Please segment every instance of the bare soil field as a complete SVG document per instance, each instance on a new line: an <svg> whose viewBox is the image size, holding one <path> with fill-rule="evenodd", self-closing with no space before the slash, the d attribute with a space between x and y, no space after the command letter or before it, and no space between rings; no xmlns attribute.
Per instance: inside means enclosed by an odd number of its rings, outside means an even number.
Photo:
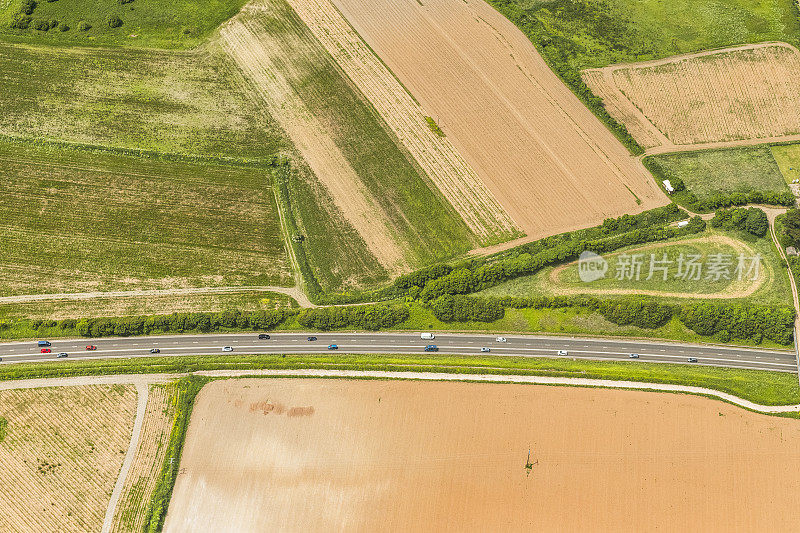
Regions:
<svg viewBox="0 0 800 533"><path fill-rule="evenodd" d="M531 43L513 24L481 0L444 0L424 3L413 0L331 0L358 33L437 123L514 221L530 236L538 237L596 224L608 217L645 210L667 202L645 170L546 65Z"/></svg>
<svg viewBox="0 0 800 533"><path fill-rule="evenodd" d="M797 89L800 78L800 51L786 43L763 43L698 53L639 63L617 65L583 71L583 77L588 86L604 100L604 104L611 115L626 126L637 141L648 148L695 145L762 139L771 142L794 138L800 131L800 98Z"/></svg>
<svg viewBox="0 0 800 533"><path fill-rule="evenodd" d="M115 514L112 531L129 532L143 530L146 510L164 460L172 421L168 390L162 385L155 385L150 388L142 431L133 464L128 474L120 501Z"/></svg>
<svg viewBox="0 0 800 533"><path fill-rule="evenodd" d="M0 444L0 492L4 495L0 501L0 531L99 531L110 496L124 458L135 416L137 396L134 386L113 385L109 386L94 385L86 386L0 391L0 414L8 421L5 438Z"/></svg>
<svg viewBox="0 0 800 533"><path fill-rule="evenodd" d="M514 223L487 187L448 140L431 129L423 109L353 29L342 15L329 0L289 0L289 3L339 65L370 101L441 192L449 201L471 229L486 243L509 237L518 231Z"/></svg>
<svg viewBox="0 0 800 533"><path fill-rule="evenodd" d="M164 531L332 531L382 531L592 530L619 531L676 530L717 531L796 530L800 525L795 495L800 488L800 425L797 420L766 417L706 398L648 392L488 384L278 379L224 380L207 385L197 398Z"/></svg>

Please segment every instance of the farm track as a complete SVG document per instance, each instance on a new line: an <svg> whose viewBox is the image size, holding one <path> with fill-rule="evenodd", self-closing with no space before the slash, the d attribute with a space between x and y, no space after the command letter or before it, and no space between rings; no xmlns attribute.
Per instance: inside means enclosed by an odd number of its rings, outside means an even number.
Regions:
<svg viewBox="0 0 800 533"><path fill-rule="evenodd" d="M687 393L713 397L757 412L770 413L800 412L800 404L774 406L758 404L727 393L701 387L655 383L594 379L544 376L440 373L431 372L377 371L318 369L266 370L227 370L197 371L192 374L215 378L230 378L256 376L285 377L333 377L344 378L440 380L445 381L472 381L506 383L527 383L536 384L615 388ZM32 389L46 387L67 387L121 384L125 385L146 384L163 384L183 376L185 374L141 374L137 375L113 375L31 379L0 382L0 390Z"/></svg>
<svg viewBox="0 0 800 533"><path fill-rule="evenodd" d="M637 289L594 289L589 286L584 288L564 286L560 280L560 274L567 268L577 262L573 261L554 268L549 275L550 280L557 288L556 293L561 294L588 294L611 295L639 295L656 296L668 298L707 299L735 299L749 297L761 287L765 280L765 275L760 276L754 283L749 283L746 288L733 288L729 286L719 293L687 293ZM630 250L631 254L668 245L690 244L700 242L714 242L728 245L738 252L751 257L755 255L753 250L741 242L723 235L717 235L701 239L688 239L654 244ZM612 256L618 254L608 254Z"/></svg>
<svg viewBox="0 0 800 533"><path fill-rule="evenodd" d="M137 402L136 414L131 434L129 445L108 504L101 531L104 533L109 533L112 527L115 514L132 465L140 442L146 409L148 401L149 387L144 384L136 384Z"/></svg>
<svg viewBox="0 0 800 533"><path fill-rule="evenodd" d="M247 292L273 292L286 295L294 299L302 307L316 307L298 287L262 286L228 286L224 287L205 287L162 289L152 289L109 291L101 291L74 293L59 293L4 296L0 297L0 305L5 304L24 303L42 301L65 300L86 300L102 298L124 298L154 296L220 294Z"/></svg>
<svg viewBox="0 0 800 533"><path fill-rule="evenodd" d="M483 2L450 0L422 5L414 0L331 0L355 30L421 104L427 115L435 117L445 134L526 234L534 238L593 225L608 217L637 212L667 203L665 198L645 170L546 65L529 40L513 24Z"/></svg>
<svg viewBox="0 0 800 533"><path fill-rule="evenodd" d="M114 517L112 531L140 531L144 529L145 513L166 453L171 425L171 416L169 403L170 395L164 386L139 383L137 389L150 387L141 433L133 462L125 483L121 499Z"/></svg>
<svg viewBox="0 0 800 533"><path fill-rule="evenodd" d="M729 148L800 140L800 100L797 96L797 73L800 68L800 51L787 43L767 42L688 54L644 62L619 64L583 71L582 76L593 92L602 98L607 109L615 118L627 127L636 140L646 147L646 156L675 152Z"/></svg>
<svg viewBox="0 0 800 533"><path fill-rule="evenodd" d="M222 27L220 31L222 46L253 84L258 94L268 105L273 116L287 133L315 174L326 187L339 211L364 240L370 250L387 270L396 274L406 271L408 267L403 251L397 243L395 232L383 211L376 209L375 201L369 195L357 174L334 141L332 134L306 106L292 87L287 72L295 63L292 56L305 53L313 65L314 53L299 39L284 43L272 38L259 26L262 15L267 21L270 11L266 3L246 8Z"/></svg>
<svg viewBox="0 0 800 533"><path fill-rule="evenodd" d="M380 59L375 54L329 0L288 0L288 2L351 80L357 86L420 165L434 184L455 209L472 231L484 242L510 236L518 232L517 226L490 191L449 141L433 132L427 122L424 110Z"/></svg>

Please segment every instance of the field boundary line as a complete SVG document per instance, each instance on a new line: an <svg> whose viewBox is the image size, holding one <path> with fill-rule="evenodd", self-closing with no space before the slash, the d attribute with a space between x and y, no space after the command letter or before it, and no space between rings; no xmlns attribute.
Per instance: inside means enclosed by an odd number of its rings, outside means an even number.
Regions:
<svg viewBox="0 0 800 533"><path fill-rule="evenodd" d="M221 370L199 371L190 374L212 378L269 377L380 379L480 382L493 383L509 383L593 387L693 394L715 398L759 413L772 414L800 412L800 404L780 405L762 405L725 392L698 386L633 381L524 375L488 374L471 374L428 372L315 369L291 369L285 370L261 369L257 370ZM82 376L63 378L38 378L0 382L0 390L93 385L130 384L141 386L156 383L165 383L188 374L159 374Z"/></svg>
<svg viewBox="0 0 800 533"><path fill-rule="evenodd" d="M662 392L685 393L706 396L711 396L753 411L768 414L800 412L800 404L773 406L758 404L728 393L702 387L683 385L627 381L543 376L439 373L415 372L335 370L315 369L276 370L245 370L197 371L196 375L225 378L260 376L275 377L323 377L385 379L400 379L442 381L474 381L492 383L509 383L576 386L627 389Z"/></svg>
<svg viewBox="0 0 800 533"><path fill-rule="evenodd" d="M436 188L481 241L487 244L521 235L520 227L505 210L495 196L449 140L434 133L426 121L426 112L394 73L366 42L334 4L328 0L286 0L290 6L336 63L363 95L416 161Z"/></svg>
<svg viewBox="0 0 800 533"><path fill-rule="evenodd" d="M223 294L243 292L271 292L283 294L292 298L302 307L316 307L310 301L303 291L296 287L262 286L225 286L221 287L205 287L162 289L152 289L109 291L102 291L70 293L59 293L0 296L0 304L23 303L56 300L84 300L104 298L126 298L152 296Z"/></svg>
<svg viewBox="0 0 800 533"><path fill-rule="evenodd" d="M128 448L107 507L101 532L104 533L110 533L118 504L124 488L127 477L134 460L138 446L142 430L149 394L149 385L145 383L136 383L137 399L137 407L135 419Z"/></svg>

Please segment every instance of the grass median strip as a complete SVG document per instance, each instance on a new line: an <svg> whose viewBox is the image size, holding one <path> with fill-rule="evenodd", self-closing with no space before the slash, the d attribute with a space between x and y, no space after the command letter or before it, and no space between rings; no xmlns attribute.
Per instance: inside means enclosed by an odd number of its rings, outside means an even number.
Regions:
<svg viewBox="0 0 800 533"><path fill-rule="evenodd" d="M699 366L695 367L664 363L616 362L519 357L418 355L351 355L347 354L301 355L277 355L194 356L139 358L126 358L106 360L8 364L0 367L0 380L7 380L90 375L161 373L185 373L214 370L245 370L276 369L280 370L319 369L463 373L468 380L470 374L534 375L645 382L697 386L725 392L762 405L783 405L800 403L800 388L795 374L767 371Z"/></svg>

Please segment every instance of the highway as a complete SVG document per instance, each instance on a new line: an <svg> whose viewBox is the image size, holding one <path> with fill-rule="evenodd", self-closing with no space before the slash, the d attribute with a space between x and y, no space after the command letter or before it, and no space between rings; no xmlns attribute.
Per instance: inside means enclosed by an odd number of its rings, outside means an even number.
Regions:
<svg viewBox="0 0 800 533"><path fill-rule="evenodd" d="M38 361L135 357L149 357L151 348L159 348L161 356L261 354L367 353L382 354L422 354L426 345L435 344L439 349L438 354L455 354L478 355L482 347L490 348L490 355L631 361L630 354L639 354L638 361L718 366L790 372L798 372L794 351L776 351L764 349L681 344L656 341L505 335L506 342L498 342L495 335L446 333L436 334L435 341L423 340L418 333L272 333L269 340L259 340L257 332L230 334L208 334L88 339L52 339L51 353L41 353L36 341L0 343L0 355L3 364ZM328 351L328 344L336 344L339 348L337 352ZM68 352L68 358L56 359L58 352ZM86 345L97 345L97 350L87 352ZM224 346L233 347L233 352L222 352ZM317 337L317 341L307 341L309 334ZM567 356L558 356L558 350L566 350ZM697 363L689 363L688 358L697 358Z"/></svg>

